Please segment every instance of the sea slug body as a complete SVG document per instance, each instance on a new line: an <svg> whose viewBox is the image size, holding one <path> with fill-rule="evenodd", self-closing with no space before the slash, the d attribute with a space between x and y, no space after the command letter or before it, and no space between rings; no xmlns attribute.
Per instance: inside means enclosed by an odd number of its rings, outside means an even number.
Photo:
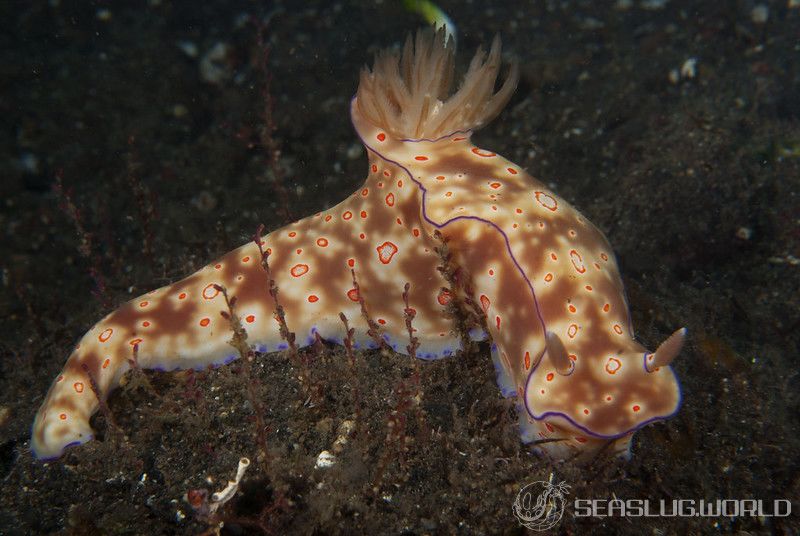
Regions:
<svg viewBox="0 0 800 536"><path fill-rule="evenodd" d="M680 404L680 388L669 364L681 350L686 329L679 329L652 353L635 341L620 275L611 248L603 234L557 194L500 155L471 144L471 133L499 114L517 85L516 65L496 93L493 88L501 65L498 38L488 53L478 50L459 89L450 96L454 51L443 32L426 30L407 40L402 53L380 52L372 70L365 69L350 107L353 124L369 155L369 173L362 187L338 205L270 233L262 239L287 322L302 348L320 338L341 343L346 335L339 314L344 313L356 331L356 347L377 347L360 309L365 305L385 344L403 354L408 340L401 297L406 283L410 283L409 306L414 308L418 358L432 360L455 355L461 347L450 306L452 299L469 299L483 318L471 331L477 336L488 334L502 394L518 399L522 439L554 459L581 458L603 451L627 457L632 434L647 424L674 415ZM287 348L276 323L258 246L251 241L182 280L132 300L106 316L83 336L48 392L33 424L32 449L38 459L58 458L68 446L87 442L94 436L88 420L127 370L134 352L141 368L176 370L226 364L234 359L230 323L219 314L226 306L221 288L237 298L236 309L255 349L263 353ZM466 285L454 285L443 276L437 247L445 240Z"/></svg>

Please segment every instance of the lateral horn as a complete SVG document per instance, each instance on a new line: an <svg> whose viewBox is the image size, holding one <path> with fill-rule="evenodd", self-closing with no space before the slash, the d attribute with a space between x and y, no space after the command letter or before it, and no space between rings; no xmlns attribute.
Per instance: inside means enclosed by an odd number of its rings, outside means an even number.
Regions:
<svg viewBox="0 0 800 536"><path fill-rule="evenodd" d="M669 365L677 356L680 352L685 342L687 330L684 326L676 331L660 344L653 355L653 358L647 363L648 371L653 372L656 368Z"/></svg>

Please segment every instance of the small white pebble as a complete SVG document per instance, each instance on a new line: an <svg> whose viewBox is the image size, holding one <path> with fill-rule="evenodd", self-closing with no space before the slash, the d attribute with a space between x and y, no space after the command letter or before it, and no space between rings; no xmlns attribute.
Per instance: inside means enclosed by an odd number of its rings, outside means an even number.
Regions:
<svg viewBox="0 0 800 536"><path fill-rule="evenodd" d="M176 118L180 118L185 117L188 113L188 108L184 105L179 103L172 106L172 115Z"/></svg>
<svg viewBox="0 0 800 536"><path fill-rule="evenodd" d="M106 8L101 8L96 11L96 18L101 21L106 22L110 21L112 17L112 14L110 10Z"/></svg>
<svg viewBox="0 0 800 536"><path fill-rule="evenodd" d="M748 227L742 226L737 229L736 233L736 237L742 240L750 240L753 234L753 230Z"/></svg>
<svg viewBox="0 0 800 536"><path fill-rule="evenodd" d="M697 58L691 57L686 60L681 67L680 72L681 77L686 78L693 78L696 76L696 72Z"/></svg>
<svg viewBox="0 0 800 536"><path fill-rule="evenodd" d="M39 160L36 155L26 152L19 157L18 165L21 170L26 173L34 174L38 174L40 170Z"/></svg>
<svg viewBox="0 0 800 536"><path fill-rule="evenodd" d="M232 48L227 43L221 42L216 42L200 60L200 69L201 77L207 82L214 84L220 84L225 81L230 79L232 75L232 69L228 61L228 57Z"/></svg>
<svg viewBox="0 0 800 536"><path fill-rule="evenodd" d="M354 160L358 158L362 155L364 149L362 143L354 143L349 146L346 152L346 155L349 160Z"/></svg>
<svg viewBox="0 0 800 536"><path fill-rule="evenodd" d="M197 46L193 41L184 40L177 42L177 47L186 54L190 58L197 58L199 51Z"/></svg>
<svg viewBox="0 0 800 536"><path fill-rule="evenodd" d="M762 24L766 23L769 17L769 9L767 5L763 4L759 4L754 7L751 11L751 19L753 23L758 24Z"/></svg>
<svg viewBox="0 0 800 536"><path fill-rule="evenodd" d="M659 10L664 8L668 2L668 0L642 0L641 4L641 8L647 10Z"/></svg>
<svg viewBox="0 0 800 536"><path fill-rule="evenodd" d="M677 84L680 80L680 72L676 69L671 69L668 75L668 77L669 81L673 84Z"/></svg>
<svg viewBox="0 0 800 536"><path fill-rule="evenodd" d="M315 468L320 469L324 469L332 467L336 462L336 456L326 450L320 452L316 459Z"/></svg>

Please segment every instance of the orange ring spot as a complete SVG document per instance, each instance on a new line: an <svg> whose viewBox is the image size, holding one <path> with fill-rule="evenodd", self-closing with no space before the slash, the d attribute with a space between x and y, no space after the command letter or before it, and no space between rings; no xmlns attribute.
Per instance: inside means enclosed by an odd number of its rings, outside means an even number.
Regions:
<svg viewBox="0 0 800 536"><path fill-rule="evenodd" d="M353 288L354 289L350 289L347 293L348 298L354 302L358 302L359 300L359 293L357 289Z"/></svg>
<svg viewBox="0 0 800 536"><path fill-rule="evenodd" d="M552 381L554 378L554 373L551 372L546 375L546 381Z"/></svg>
<svg viewBox="0 0 800 536"><path fill-rule="evenodd" d="M367 212L363 210L360 213L360 217L363 219L367 218Z"/></svg>
<svg viewBox="0 0 800 536"><path fill-rule="evenodd" d="M350 220L352 217L352 212L348 211L346 211L342 216L344 220Z"/></svg>
<svg viewBox="0 0 800 536"><path fill-rule="evenodd" d="M638 412L641 409L639 405L634 405L633 407L632 405L632 409L634 412Z"/></svg>
<svg viewBox="0 0 800 536"><path fill-rule="evenodd" d="M377 321L379 324L384 325L387 323L385 319L381 318L380 317Z"/></svg>
<svg viewBox="0 0 800 536"><path fill-rule="evenodd" d="M524 356L524 361L525 369L529 371L531 364L531 358L530 354L527 350Z"/></svg>
<svg viewBox="0 0 800 536"><path fill-rule="evenodd" d="M142 326L146 328L150 326L152 324L148 321L143 321L142 324Z"/></svg>
<svg viewBox="0 0 800 536"><path fill-rule="evenodd" d="M488 297L484 295L481 295L479 299L484 313L486 313L490 307L491 303Z"/></svg>
<svg viewBox="0 0 800 536"><path fill-rule="evenodd" d="M209 300L214 299L220 292L215 283L211 283L206 286L202 291L202 295L204 299Z"/></svg>
<svg viewBox="0 0 800 536"><path fill-rule="evenodd" d="M490 184L490 187L493 189L498 189L502 186L501 183L498 182L494 182Z"/></svg>
<svg viewBox="0 0 800 536"><path fill-rule="evenodd" d="M351 258L349 259L348 259L347 263L350 268L354 267L355 261L355 260Z"/></svg>
<svg viewBox="0 0 800 536"><path fill-rule="evenodd" d="M294 231L292 231L288 233L288 237L293 238L297 236L297 233Z"/></svg>
<svg viewBox="0 0 800 536"><path fill-rule="evenodd" d="M129 341L129 345L133 347L134 347L140 344L143 340L142 338L136 338Z"/></svg>
<svg viewBox="0 0 800 536"><path fill-rule="evenodd" d="M255 316L251 314L252 315L248 315L245 319L247 323L253 323L255 320Z"/></svg>
<svg viewBox="0 0 800 536"><path fill-rule="evenodd" d="M444 181L446 177L442 175L439 175L435 178L440 181Z"/></svg>
<svg viewBox="0 0 800 536"><path fill-rule="evenodd" d="M610 309L610 304L606 303L603 307L603 311L607 313Z"/></svg>
<svg viewBox="0 0 800 536"><path fill-rule="evenodd" d="M609 358L605 366L606 372L612 375L621 370L622 364L619 359L611 357L613 358Z"/></svg>
<svg viewBox="0 0 800 536"><path fill-rule="evenodd" d="M600 256L603 261L608 261L608 255L602 252Z"/></svg>
<svg viewBox="0 0 800 536"><path fill-rule="evenodd" d="M507 169L508 173L514 175L518 174L518 171L510 167L508 168Z"/></svg>
<svg viewBox="0 0 800 536"><path fill-rule="evenodd" d="M420 235L420 230L415 228L412 231L413 236L415 237L419 237Z"/></svg>
<svg viewBox="0 0 800 536"><path fill-rule="evenodd" d="M215 266L215 270L216 268L217 270L221 269L222 265L220 264L216 264Z"/></svg>
<svg viewBox="0 0 800 536"><path fill-rule="evenodd" d="M568 307L569 312L572 313L576 313L577 311L576 307L574 305L570 304Z"/></svg>
<svg viewBox="0 0 800 536"><path fill-rule="evenodd" d="M185 299L187 296L188 295L184 292L183 292L179 294L178 299L181 300Z"/></svg>
<svg viewBox="0 0 800 536"><path fill-rule="evenodd" d="M374 163L371 167L371 169L373 173L377 172L378 168L377 167Z"/></svg>
<svg viewBox="0 0 800 536"><path fill-rule="evenodd" d="M316 240L317 245L321 247L327 247L329 243L327 239L323 237L322 237Z"/></svg>
<svg viewBox="0 0 800 536"><path fill-rule="evenodd" d="M98 340L103 343L107 342L109 340L113 333L113 329L112 328L108 328L105 330L99 335Z"/></svg>
<svg viewBox="0 0 800 536"><path fill-rule="evenodd" d="M553 274L551 273L547 273L544 277L544 281L547 282L551 282L553 279Z"/></svg>
<svg viewBox="0 0 800 536"><path fill-rule="evenodd" d="M385 265L390 263L393 257L398 251L398 247L391 242L387 241L380 245L376 248L378 256L380 262Z"/></svg>
<svg viewBox="0 0 800 536"><path fill-rule="evenodd" d="M210 319L208 318L204 318L199 321L199 325L202 327L207 327L210 323Z"/></svg>
<svg viewBox="0 0 800 536"><path fill-rule="evenodd" d="M492 157L496 156L496 153L489 151L485 151L477 147L473 147L471 150L472 153L478 156L483 157Z"/></svg>
<svg viewBox="0 0 800 536"><path fill-rule="evenodd" d="M377 140L381 142L385 141L386 137L385 133L381 132L376 136Z"/></svg>
<svg viewBox="0 0 800 536"><path fill-rule="evenodd" d="M394 193L389 193L385 198L385 201L388 207L393 207L395 203Z"/></svg>
<svg viewBox="0 0 800 536"><path fill-rule="evenodd" d="M300 277L306 274L309 270L308 265L304 264L297 264L290 269L290 272L293 277Z"/></svg>
<svg viewBox="0 0 800 536"><path fill-rule="evenodd" d="M65 420L67 419L67 415L65 413L61 413L59 416L59 417L61 420Z"/></svg>
<svg viewBox="0 0 800 536"><path fill-rule="evenodd" d="M578 328L577 324L571 324L568 329L567 332L567 336L568 334L569 338L573 338L577 335L578 329Z"/></svg>
<svg viewBox="0 0 800 536"><path fill-rule="evenodd" d="M332 218L332 216L330 215L326 215L325 220L327 222L329 222Z"/></svg>
<svg viewBox="0 0 800 536"><path fill-rule="evenodd" d="M307 299L309 303L314 303L318 301L319 301L319 297L315 295L311 294L313 295L309 295Z"/></svg>
<svg viewBox="0 0 800 536"><path fill-rule="evenodd" d="M614 324L613 328L614 332L618 334L618 335L622 335L623 331L620 325L618 324Z"/></svg>
<svg viewBox="0 0 800 536"><path fill-rule="evenodd" d="M74 390L78 393L82 393L84 390L84 384L81 382L75 382L73 385Z"/></svg>
<svg viewBox="0 0 800 536"><path fill-rule="evenodd" d="M415 156L415 160L420 161L427 161L428 159L428 157L423 155L417 155L419 156Z"/></svg>
<svg viewBox="0 0 800 536"><path fill-rule="evenodd" d="M149 304L149 302L147 301L144 301L140 302L139 306L143 308L148 306Z"/></svg>
<svg viewBox="0 0 800 536"><path fill-rule="evenodd" d="M250 257L248 256L244 256L246 257L242 258L242 262L245 263L246 263L250 261Z"/></svg>
<svg viewBox="0 0 800 536"><path fill-rule="evenodd" d="M581 255L574 249L569 252L570 259L574 267L577 272L582 274L586 272L586 269L583 263Z"/></svg>
<svg viewBox="0 0 800 536"><path fill-rule="evenodd" d="M452 299L452 295L448 289L442 289L437 296L437 300L440 305L445 306L450 303Z"/></svg>
<svg viewBox="0 0 800 536"><path fill-rule="evenodd" d="M499 331L501 324L501 320L500 316L496 316L496 327Z"/></svg>
<svg viewBox="0 0 800 536"><path fill-rule="evenodd" d="M104 369L108 367L110 363L110 359L108 358L106 358L102 366L103 370Z"/></svg>
<svg viewBox="0 0 800 536"><path fill-rule="evenodd" d="M541 191L536 191L534 194L537 202L542 206L547 209L551 211L556 211L558 207L558 204L555 198Z"/></svg>

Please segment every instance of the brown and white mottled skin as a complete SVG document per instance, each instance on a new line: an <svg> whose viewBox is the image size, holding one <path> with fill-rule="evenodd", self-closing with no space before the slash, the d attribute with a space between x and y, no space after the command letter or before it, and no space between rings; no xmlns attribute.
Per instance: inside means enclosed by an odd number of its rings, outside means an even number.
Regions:
<svg viewBox="0 0 800 536"><path fill-rule="evenodd" d="M523 440L537 443L537 449L557 459L596 453L599 449L626 455L632 434L644 425L674 415L680 403L680 390L668 363L679 350L683 335L656 357L635 341L618 269L611 248L602 233L562 199L515 164L470 142L471 131L496 114L510 95L509 82L491 100L500 55L497 41L485 63L479 51L461 89L449 102L426 106L450 85L436 80L439 70L452 68L452 53L442 34L423 33L403 53L401 74L392 74L399 59L387 53L376 61L375 73L365 72L350 109L353 123L369 154L369 173L363 186L337 206L270 233L263 239L287 324L304 347L317 337L341 343L345 333L338 314L343 311L356 331L356 344L374 348L352 279L353 270L370 316L380 327L382 340L400 352L408 342L401 298L405 284L410 282L410 305L416 312L414 323L421 344L416 356L430 360L454 354L461 347L448 304L463 288L451 288L439 270L437 230L447 239L453 261L482 310L503 395L519 397ZM255 348L261 352L285 349L273 314L274 308L257 246L249 242L187 278L132 300L101 320L81 339L43 402L33 426L32 448L38 459L58 458L66 447L92 439L89 417L99 408L91 379L104 399L128 369L135 348L141 368L174 369L200 368L233 360L230 323L219 314L226 307L218 285L237 298L236 310ZM424 129L439 112L467 108L465 118L442 122L430 137ZM421 115L411 131L388 124L407 119L412 110ZM482 84L473 101L452 102ZM431 72L430 80L415 92L412 85ZM476 117L473 112L489 102L494 109ZM407 96L397 83L410 87Z"/></svg>

